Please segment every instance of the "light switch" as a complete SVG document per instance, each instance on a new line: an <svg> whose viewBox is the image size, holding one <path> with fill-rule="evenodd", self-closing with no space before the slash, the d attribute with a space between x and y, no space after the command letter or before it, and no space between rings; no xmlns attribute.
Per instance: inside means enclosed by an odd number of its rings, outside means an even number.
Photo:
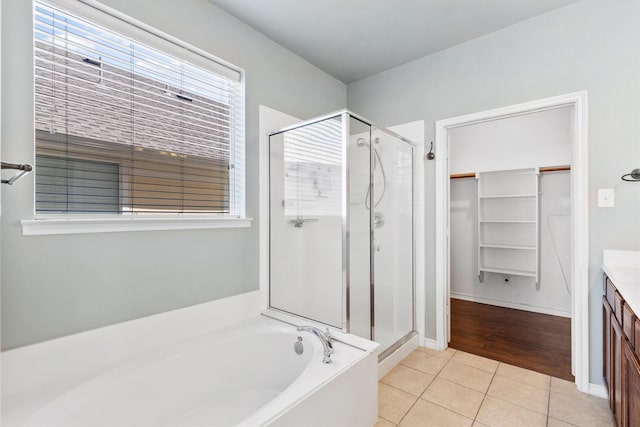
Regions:
<svg viewBox="0 0 640 427"><path fill-rule="evenodd" d="M614 189L598 189L598 207L614 207Z"/></svg>

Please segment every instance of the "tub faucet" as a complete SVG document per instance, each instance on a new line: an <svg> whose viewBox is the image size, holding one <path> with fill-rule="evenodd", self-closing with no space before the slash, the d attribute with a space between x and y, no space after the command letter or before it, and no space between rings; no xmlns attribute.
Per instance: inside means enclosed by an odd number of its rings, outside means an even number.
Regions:
<svg viewBox="0 0 640 427"><path fill-rule="evenodd" d="M328 327L325 333L318 328L311 326L301 326L297 327L297 331L304 331L309 332L315 335L319 338L322 343L323 347L323 358L322 362L326 364L332 363L331 356L334 352L332 343L332 339Z"/></svg>

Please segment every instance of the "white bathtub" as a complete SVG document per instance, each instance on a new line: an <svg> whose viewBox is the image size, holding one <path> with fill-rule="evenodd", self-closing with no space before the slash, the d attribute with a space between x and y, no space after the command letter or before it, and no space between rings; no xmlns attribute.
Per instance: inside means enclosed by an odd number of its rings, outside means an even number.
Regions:
<svg viewBox="0 0 640 427"><path fill-rule="evenodd" d="M322 346L316 337L308 333L298 333L293 326L260 315L228 328L160 347L91 373L84 373L80 378L59 378L56 383L3 398L3 425L42 426L227 426L235 425L250 426L267 425L372 426L377 420L377 353L374 346L364 349L336 342L332 364L322 364ZM297 355L292 348L299 335L303 337L304 353Z"/></svg>

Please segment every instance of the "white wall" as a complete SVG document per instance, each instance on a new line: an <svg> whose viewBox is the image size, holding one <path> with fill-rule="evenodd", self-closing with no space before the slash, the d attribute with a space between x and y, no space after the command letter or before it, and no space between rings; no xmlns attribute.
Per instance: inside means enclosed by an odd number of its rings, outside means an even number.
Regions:
<svg viewBox="0 0 640 427"><path fill-rule="evenodd" d="M425 119L427 142L433 139L433 123L437 120L587 89L589 98L589 244L589 283L584 285L589 287L590 347L590 382L602 384L601 334L602 250L606 248L640 250L640 188L637 183L621 182L620 176L637 167L640 154L640 4L637 0L582 0L562 8L353 83L348 86L348 107L383 125ZM426 257L426 333L427 337L435 337L435 272L434 210L432 205L434 198L434 162L426 161L425 221ZM616 190L616 208L596 208L597 188L612 188Z"/></svg>
<svg viewBox="0 0 640 427"><path fill-rule="evenodd" d="M305 118L346 107L346 86L205 0L103 0L106 5L234 64L246 70L246 198L247 216L255 219L251 228L206 230L141 232L25 237L21 235L20 220L33 218L33 175L25 178L8 190L2 191L2 346L8 349L85 330L258 289L258 200L258 111L260 103ZM33 162L33 93L31 0L2 0L2 160L14 162Z"/></svg>
<svg viewBox="0 0 640 427"><path fill-rule="evenodd" d="M536 167L569 165L571 161L571 108L561 108L484 122L451 129L449 151L450 173L453 174Z"/></svg>

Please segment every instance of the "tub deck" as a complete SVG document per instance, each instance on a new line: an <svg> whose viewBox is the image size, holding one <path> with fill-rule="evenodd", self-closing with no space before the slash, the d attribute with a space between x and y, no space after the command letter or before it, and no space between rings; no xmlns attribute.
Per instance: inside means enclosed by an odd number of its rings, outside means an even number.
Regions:
<svg viewBox="0 0 640 427"><path fill-rule="evenodd" d="M296 331L294 326L263 316L255 316L222 329L159 346L150 351L134 354L118 363L75 373L17 393L3 386L3 403L2 424L20 426L144 426L315 425L374 425L377 419L377 346L374 342L366 349L336 341L332 364L322 364L322 347L319 340L310 333ZM33 351L35 346L57 346L58 356L64 355L64 345L49 342L7 352L22 353ZM298 356L292 348L300 335L303 339L304 353ZM2 369L12 369L5 362ZM11 360L20 355L9 354Z"/></svg>

